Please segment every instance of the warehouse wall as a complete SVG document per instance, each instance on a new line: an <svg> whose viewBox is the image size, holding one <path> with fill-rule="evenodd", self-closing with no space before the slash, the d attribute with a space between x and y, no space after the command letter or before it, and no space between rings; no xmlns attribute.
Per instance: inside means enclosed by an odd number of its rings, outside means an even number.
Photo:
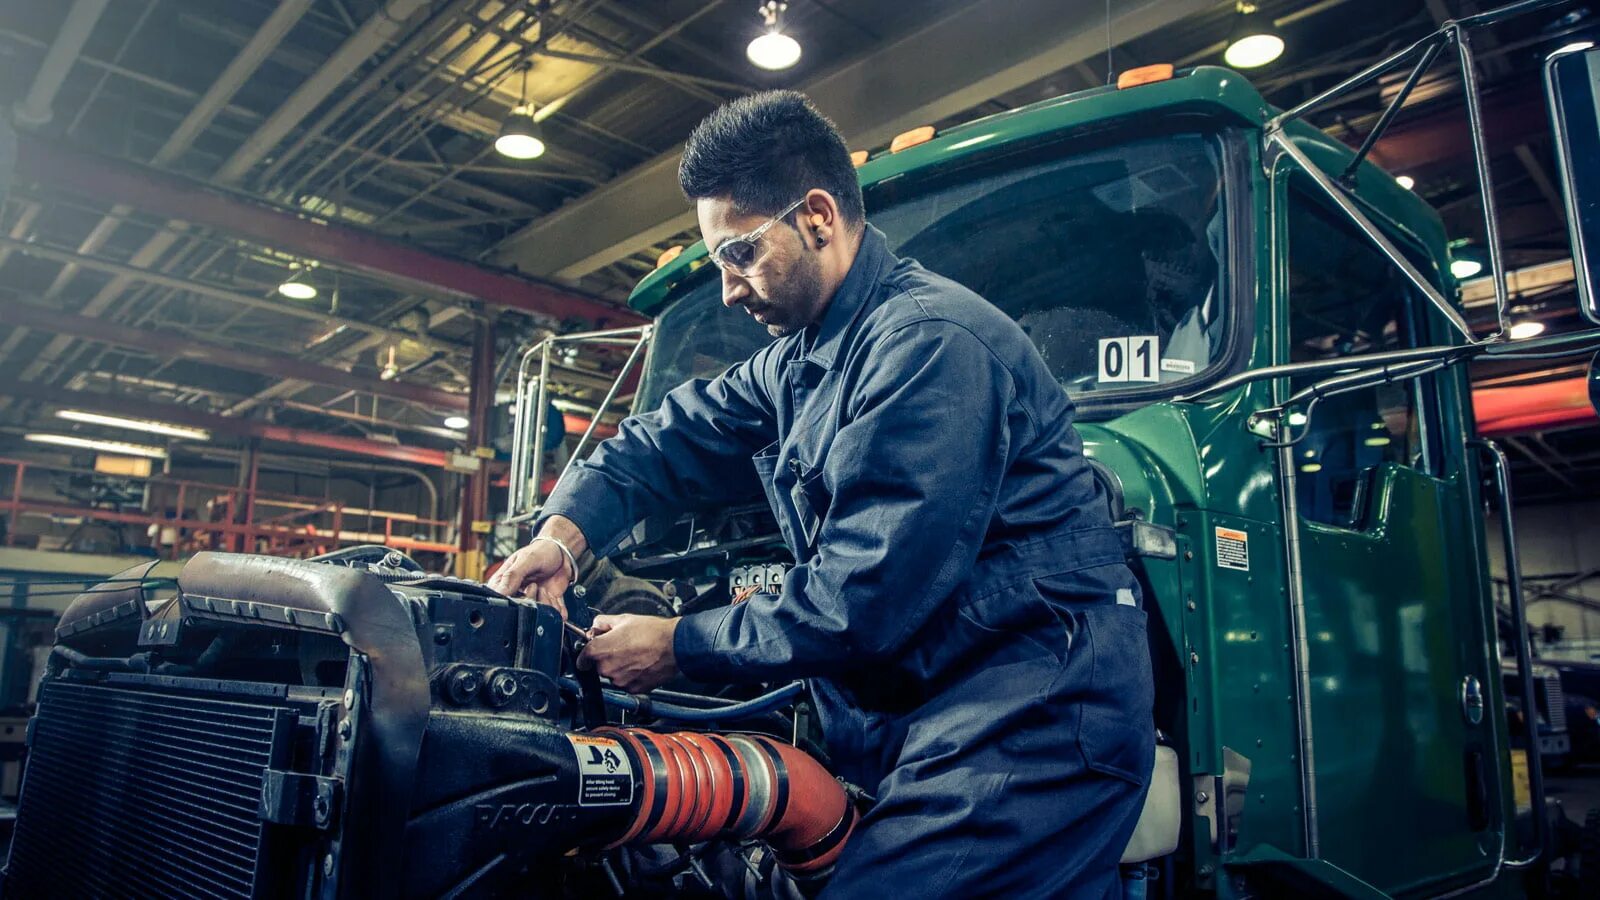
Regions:
<svg viewBox="0 0 1600 900"><path fill-rule="evenodd" d="M1528 506L1517 509L1516 528L1522 575L1527 579L1600 570L1600 503L1590 502ZM1529 623L1537 630L1548 623L1565 629L1559 643L1540 646L1541 655L1581 659L1600 654L1600 613L1560 600L1533 603L1528 610ZM1498 522L1490 520L1491 572L1498 578L1504 578L1505 571ZM1600 576L1575 585L1569 591L1600 603Z"/></svg>

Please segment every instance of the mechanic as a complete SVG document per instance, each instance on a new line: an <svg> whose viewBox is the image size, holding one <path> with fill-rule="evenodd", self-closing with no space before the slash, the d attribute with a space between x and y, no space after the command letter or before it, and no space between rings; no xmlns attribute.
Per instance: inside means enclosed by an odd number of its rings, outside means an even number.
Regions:
<svg viewBox="0 0 1600 900"><path fill-rule="evenodd" d="M763 323L776 340L714 379L693 381L672 391L656 411L630 418L556 486L530 543L507 560L490 586L559 606L585 546L604 557L647 515L746 503L765 493L796 561L778 594L683 617L600 616L581 661L628 691L644 692L680 673L703 683L809 678L834 772L876 797L821 896L880 900L885 887L918 897L1118 897L1117 865L1141 809L1153 757L1153 683L1141 594L1110 523L1107 498L1084 456L1072 404L1016 322L972 292L890 252L883 234L867 223L856 174L843 138L801 93L778 90L737 99L712 113L689 137L678 175L721 276L724 302Z"/></svg>

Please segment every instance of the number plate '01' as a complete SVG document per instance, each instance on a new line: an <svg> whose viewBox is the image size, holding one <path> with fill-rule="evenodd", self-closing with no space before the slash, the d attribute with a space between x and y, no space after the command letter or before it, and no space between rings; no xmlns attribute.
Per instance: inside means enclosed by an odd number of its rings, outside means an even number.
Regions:
<svg viewBox="0 0 1600 900"><path fill-rule="evenodd" d="M1098 372L1097 381L1101 383L1138 382L1158 382L1160 378L1159 338L1155 336L1133 336L1100 339L1098 343Z"/></svg>

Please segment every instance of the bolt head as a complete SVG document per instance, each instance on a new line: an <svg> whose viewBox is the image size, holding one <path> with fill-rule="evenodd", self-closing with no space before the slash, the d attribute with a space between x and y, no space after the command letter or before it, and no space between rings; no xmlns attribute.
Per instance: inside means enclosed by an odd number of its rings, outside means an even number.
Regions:
<svg viewBox="0 0 1600 900"><path fill-rule="evenodd" d="M340 739L348 740L351 736L353 730L351 722L348 718L340 722L338 731Z"/></svg>
<svg viewBox="0 0 1600 900"><path fill-rule="evenodd" d="M581 584L575 584L571 589L574 597L578 599L583 599L587 593L587 588Z"/></svg>
<svg viewBox="0 0 1600 900"><path fill-rule="evenodd" d="M1204 791L1199 791L1196 795L1196 801L1200 803L1204 803L1208 802L1210 798L1208 793Z"/></svg>

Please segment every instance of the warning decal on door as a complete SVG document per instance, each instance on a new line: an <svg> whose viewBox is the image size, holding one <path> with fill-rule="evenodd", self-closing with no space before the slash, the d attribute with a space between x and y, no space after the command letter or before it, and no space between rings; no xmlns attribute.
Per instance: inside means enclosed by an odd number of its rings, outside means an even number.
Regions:
<svg viewBox="0 0 1600 900"><path fill-rule="evenodd" d="M1243 571L1249 571L1248 533L1219 526L1215 528L1216 558L1218 567Z"/></svg>
<svg viewBox="0 0 1600 900"><path fill-rule="evenodd" d="M587 735L567 734L567 738L574 748L579 772L579 786L578 805L585 806L624 805L632 802L633 774L630 760L619 742L612 739Z"/></svg>

